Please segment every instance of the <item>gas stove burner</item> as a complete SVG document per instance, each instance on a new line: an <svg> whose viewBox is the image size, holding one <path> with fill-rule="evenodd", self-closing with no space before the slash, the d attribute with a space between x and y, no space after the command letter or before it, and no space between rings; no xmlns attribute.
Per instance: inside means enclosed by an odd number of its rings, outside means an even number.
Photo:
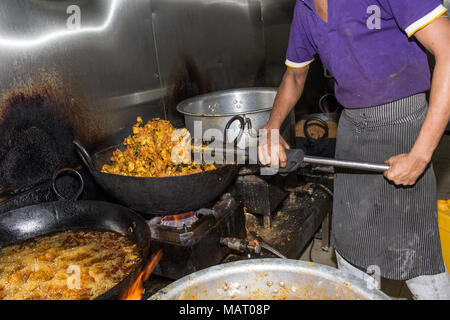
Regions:
<svg viewBox="0 0 450 320"><path fill-rule="evenodd" d="M195 212L193 211L177 215L152 218L148 223L152 232L152 238L159 240L178 243L183 243L200 238L206 232L217 222L217 217L225 212L221 211L219 212L209 209L201 209Z"/></svg>
<svg viewBox="0 0 450 320"><path fill-rule="evenodd" d="M245 220L242 207L230 194L226 192L218 202L208 208L204 208L174 216L156 217L148 221L151 232L151 247L155 250L162 250L164 254L163 258L155 269L154 274L165 278L176 279L201 269L220 263L231 250L219 244L222 237L230 237L245 238Z"/></svg>
<svg viewBox="0 0 450 320"><path fill-rule="evenodd" d="M160 225L178 229L181 228L187 228L192 226L198 219L194 211L189 211L191 212L188 212L176 215L166 216L161 219L159 223Z"/></svg>

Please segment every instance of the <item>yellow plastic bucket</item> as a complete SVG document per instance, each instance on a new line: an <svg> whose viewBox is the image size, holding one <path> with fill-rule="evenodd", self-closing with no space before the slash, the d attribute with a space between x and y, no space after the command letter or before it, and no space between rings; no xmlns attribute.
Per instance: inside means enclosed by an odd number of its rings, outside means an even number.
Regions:
<svg viewBox="0 0 450 320"><path fill-rule="evenodd" d="M446 264L448 269L450 270L450 200L444 201L446 200L438 200L438 210L439 228L442 248L444 260Z"/></svg>

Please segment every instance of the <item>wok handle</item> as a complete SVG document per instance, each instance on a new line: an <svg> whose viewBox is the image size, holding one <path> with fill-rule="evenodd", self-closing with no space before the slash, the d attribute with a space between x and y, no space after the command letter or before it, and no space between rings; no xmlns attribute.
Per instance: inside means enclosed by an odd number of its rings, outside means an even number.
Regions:
<svg viewBox="0 0 450 320"><path fill-rule="evenodd" d="M303 150L299 149L286 149L285 151L288 159L287 164L285 168L280 168L280 173L284 174L295 171L300 167L302 162L313 164L317 164L337 167L341 168L345 168L382 173L388 170L391 166L384 164L377 164L373 163L342 160L312 156L305 155Z"/></svg>
<svg viewBox="0 0 450 320"><path fill-rule="evenodd" d="M84 181L80 173L77 171L71 168L65 168L58 171L53 175L52 180L52 187L53 191L57 196L60 200L67 200L74 201L78 199L81 195L84 189ZM59 177L66 174L70 174L75 176L80 182L80 187L75 195L71 198L67 198L60 194L56 187L56 182Z"/></svg>
<svg viewBox="0 0 450 320"><path fill-rule="evenodd" d="M92 171L94 168L92 159L88 152L80 142L76 140L74 140L73 143L76 149L84 164Z"/></svg>
<svg viewBox="0 0 450 320"><path fill-rule="evenodd" d="M368 171L382 173L388 170L391 166L384 164L377 164L364 162L360 162L343 160L339 160L326 158L309 156L305 156L303 161L307 163L314 164L318 164L337 167Z"/></svg>
<svg viewBox="0 0 450 320"><path fill-rule="evenodd" d="M281 175L293 172L299 169L302 163L305 156L304 151L301 149L285 149L285 151L287 158L287 162L286 167L282 168L278 168Z"/></svg>

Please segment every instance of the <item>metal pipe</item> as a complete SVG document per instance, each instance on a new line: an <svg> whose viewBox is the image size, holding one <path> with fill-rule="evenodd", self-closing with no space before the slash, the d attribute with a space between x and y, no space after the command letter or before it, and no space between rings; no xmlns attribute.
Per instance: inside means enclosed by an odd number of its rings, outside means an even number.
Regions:
<svg viewBox="0 0 450 320"><path fill-rule="evenodd" d="M261 247L267 250L280 258L285 259L287 259L287 257L285 256L277 250L271 246L264 242L260 241L260 243Z"/></svg>
<svg viewBox="0 0 450 320"><path fill-rule="evenodd" d="M304 162L312 164L318 164L337 167L343 168L347 168L361 170L377 172L383 172L389 170L389 165L383 164L378 164L363 162L340 160L326 158L309 156L305 156L303 160Z"/></svg>

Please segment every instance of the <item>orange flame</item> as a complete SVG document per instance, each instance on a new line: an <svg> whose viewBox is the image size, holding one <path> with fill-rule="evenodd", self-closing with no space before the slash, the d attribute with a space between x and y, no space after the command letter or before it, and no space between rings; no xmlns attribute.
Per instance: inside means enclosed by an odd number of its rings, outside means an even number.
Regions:
<svg viewBox="0 0 450 320"><path fill-rule="evenodd" d="M140 300L144 292L143 282L147 280L153 271L156 266L157 266L163 255L162 249L153 255L150 261L145 268L137 278L135 282L129 288L127 293L122 300Z"/></svg>
<svg viewBox="0 0 450 320"><path fill-rule="evenodd" d="M189 219L195 217L195 212L193 211L189 211L191 212L188 212L176 215L172 215L166 216L161 219L161 223L164 225L167 225L179 228L184 226L184 225L188 223Z"/></svg>

